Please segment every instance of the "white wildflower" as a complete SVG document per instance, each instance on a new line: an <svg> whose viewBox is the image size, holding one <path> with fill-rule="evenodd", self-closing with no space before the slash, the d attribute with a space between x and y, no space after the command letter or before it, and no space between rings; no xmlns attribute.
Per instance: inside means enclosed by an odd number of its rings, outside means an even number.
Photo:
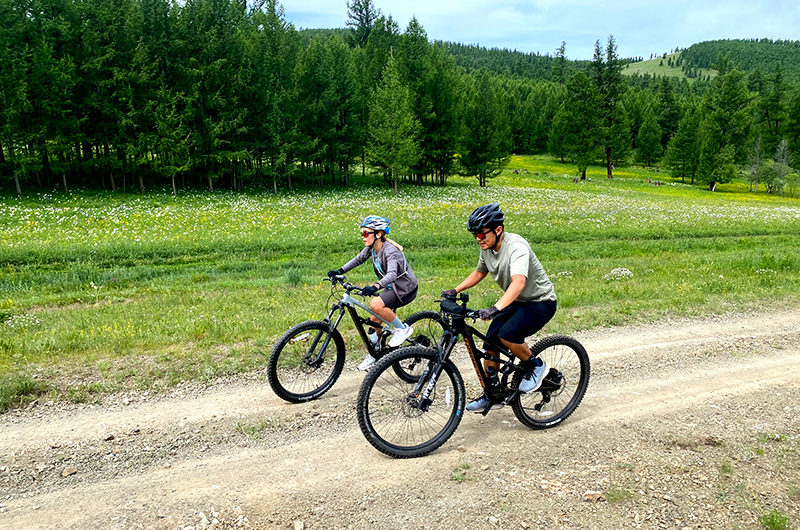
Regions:
<svg viewBox="0 0 800 530"><path fill-rule="evenodd" d="M630 270L626 268L615 268L609 273L603 276L603 279L607 281L618 281L632 279L634 276Z"/></svg>

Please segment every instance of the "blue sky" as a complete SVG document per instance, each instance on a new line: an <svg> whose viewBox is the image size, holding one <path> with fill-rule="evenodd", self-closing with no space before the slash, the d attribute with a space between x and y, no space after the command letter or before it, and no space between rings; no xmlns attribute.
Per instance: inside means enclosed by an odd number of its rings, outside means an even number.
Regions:
<svg viewBox="0 0 800 530"><path fill-rule="evenodd" d="M414 15L426 30L429 40L443 40L492 47L515 49L522 52L553 53L564 40L568 59L592 59L595 40L605 44L609 35L614 35L620 57L644 56L646 60L653 54L668 53L676 47L684 48L698 42L729 38L762 38L800 40L800 2L779 0L675 1L627 0L506 0L488 1L466 0L374 0L374 5L385 14L391 14L403 31ZM297 28L344 28L347 16L346 0L283 0L286 18Z"/></svg>

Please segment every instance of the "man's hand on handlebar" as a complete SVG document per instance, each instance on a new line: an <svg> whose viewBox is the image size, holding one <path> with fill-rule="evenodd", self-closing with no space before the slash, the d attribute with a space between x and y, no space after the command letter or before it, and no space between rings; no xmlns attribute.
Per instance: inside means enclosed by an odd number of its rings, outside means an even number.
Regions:
<svg viewBox="0 0 800 530"><path fill-rule="evenodd" d="M482 309L477 312L480 319L485 320L489 320L493 318L499 311L495 305L487 309Z"/></svg>
<svg viewBox="0 0 800 530"><path fill-rule="evenodd" d="M441 297L444 298L454 298L458 295L456 289L446 289L441 292Z"/></svg>

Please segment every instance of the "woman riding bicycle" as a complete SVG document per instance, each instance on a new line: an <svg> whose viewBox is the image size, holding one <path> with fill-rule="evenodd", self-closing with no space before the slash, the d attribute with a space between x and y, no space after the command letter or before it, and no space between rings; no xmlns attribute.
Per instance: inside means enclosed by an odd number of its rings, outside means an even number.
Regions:
<svg viewBox="0 0 800 530"><path fill-rule="evenodd" d="M480 247L480 256L476 269L455 288L442 291L442 297L451 297L476 285L490 273L492 277L505 292L491 308L480 310L480 317L485 320L493 319L485 336L491 340L500 340L522 363L530 371L519 385L520 392L527 393L537 390L550 370L543 361L533 357L525 339L539 331L555 314L557 305L554 287L528 243L522 236L504 231L504 214L496 202L476 208L468 218L467 228L476 239ZM466 405L468 411L482 413L489 405L499 409L503 404L493 404L485 394ZM485 362L486 372L497 371L497 363Z"/></svg>
<svg viewBox="0 0 800 530"><path fill-rule="evenodd" d="M365 248L356 256L339 269L327 272L329 277L349 271L362 264L371 257L374 270L378 278L377 282L362 289L363 295L370 296L383 289L379 296L370 300L370 308L393 327L392 337L388 343L390 347L396 347L403 343L413 332L413 328L404 324L396 315L395 310L408 304L416 298L418 282L403 253L400 245L386 237L390 231L390 220L381 216L369 215L360 224L362 240ZM382 322L374 317L370 318L376 324L370 328L370 337L373 343L377 342ZM368 353L364 360L357 366L359 370L366 371L375 363L376 359Z"/></svg>

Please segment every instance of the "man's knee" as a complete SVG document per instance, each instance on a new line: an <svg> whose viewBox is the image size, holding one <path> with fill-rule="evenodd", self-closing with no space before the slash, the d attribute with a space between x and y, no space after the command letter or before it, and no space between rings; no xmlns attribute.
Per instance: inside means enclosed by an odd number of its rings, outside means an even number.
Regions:
<svg viewBox="0 0 800 530"><path fill-rule="evenodd" d="M509 337L499 337L499 339L503 345L509 348L515 345L521 344L521 342L519 342L517 338Z"/></svg>

